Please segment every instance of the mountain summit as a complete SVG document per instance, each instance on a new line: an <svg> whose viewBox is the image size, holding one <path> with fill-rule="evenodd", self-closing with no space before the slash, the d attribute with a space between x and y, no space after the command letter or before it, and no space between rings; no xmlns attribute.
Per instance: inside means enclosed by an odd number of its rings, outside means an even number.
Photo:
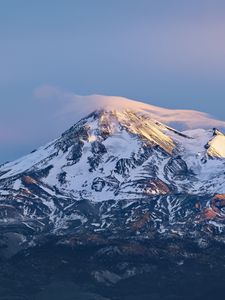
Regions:
<svg viewBox="0 0 225 300"><path fill-rule="evenodd" d="M204 128L204 129L217 128L224 130L225 128L225 121L217 120L209 115L209 114L193 110L181 109L170 109L144 103L139 101L128 99L123 97L115 96L96 95L82 96L78 96L78 95L59 92L58 98L65 99L65 104L62 110L58 114L62 115L73 124L75 116L76 121L96 110L114 110L121 111L128 110L145 113L149 114L152 118L157 120L164 124L175 128L178 130L182 130Z"/></svg>
<svg viewBox="0 0 225 300"><path fill-rule="evenodd" d="M209 227L219 235L224 230L225 186L225 135L215 128L209 130L199 129L180 132L155 119L151 113L131 105L127 107L106 107L98 109L79 121L57 139L18 160L0 166L0 233L9 248L8 239L18 240L18 247L28 247L31 243L35 244L40 237L48 235L65 236L77 234L82 238L87 234L102 234L117 237L120 232L127 237L139 235L145 237L152 232L162 236L175 232L182 236L201 236L201 232L210 235Z"/></svg>

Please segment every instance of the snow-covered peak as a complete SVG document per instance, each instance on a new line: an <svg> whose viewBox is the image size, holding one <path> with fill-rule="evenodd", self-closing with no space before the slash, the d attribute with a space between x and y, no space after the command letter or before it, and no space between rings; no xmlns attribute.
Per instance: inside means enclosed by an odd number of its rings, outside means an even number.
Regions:
<svg viewBox="0 0 225 300"><path fill-rule="evenodd" d="M56 157L57 164L63 163L70 157L79 156L79 152L82 148L86 149L94 144L99 144L103 147L111 145L112 154L115 153L122 157L126 154L129 157L138 150L138 143L146 143L154 146L158 146L166 152L171 154L176 147L176 145L169 133L177 132L151 118L150 114L140 110L132 110L121 107L117 109L110 107L106 108L97 110L86 117L82 119L65 132L59 138L40 148L26 156L19 159L13 162L8 163L0 167L0 179L6 178L12 176L25 172L33 168L37 168L45 165L48 160ZM71 154L63 158L63 154L69 150Z"/></svg>
<svg viewBox="0 0 225 300"><path fill-rule="evenodd" d="M167 152L172 153L176 146L174 142L168 133L170 131L175 131L164 125L152 118L151 114L147 113L143 110L131 109L131 107L127 108L121 108L119 109L113 109L109 108L100 111L100 116L97 127L101 128L104 126L108 126L108 128L111 128L111 135L115 131L117 132L122 129L124 129L131 134L137 136L163 148Z"/></svg>
<svg viewBox="0 0 225 300"><path fill-rule="evenodd" d="M38 149L34 152L18 160L0 167L0 182L4 188L7 181L7 189L19 190L24 189L24 180L37 184L43 190L48 189L48 193L60 193L78 199L88 199L98 201L113 199L137 199L151 195L170 193L171 191L197 193L209 190L225 192L223 184L224 180L224 161L208 160L208 156L215 157L225 157L223 150L224 137L222 133L202 129L180 132L154 119L151 113L144 110L127 108L122 107L118 109L108 107L103 109L96 110L86 117L82 119L65 132L57 139L45 146Z"/></svg>
<svg viewBox="0 0 225 300"><path fill-rule="evenodd" d="M207 152L211 157L224 158L225 158L225 135L221 132L218 130L214 130L214 135L212 139L208 142L207 147L208 148Z"/></svg>

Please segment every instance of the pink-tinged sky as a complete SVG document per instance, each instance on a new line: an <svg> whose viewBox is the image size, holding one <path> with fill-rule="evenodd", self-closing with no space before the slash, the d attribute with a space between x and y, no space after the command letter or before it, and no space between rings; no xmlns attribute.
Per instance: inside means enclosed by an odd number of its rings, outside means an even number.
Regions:
<svg viewBox="0 0 225 300"><path fill-rule="evenodd" d="M74 120L68 116L64 121L58 111L65 111L71 94L85 95L92 94L117 95L139 100L161 107L199 110L211 114L219 119L225 119L225 111L224 107L225 97L225 0L191 0L187 1L173 0L115 0L111 1L99 0L72 0L62 1L48 0L32 1L28 0L12 1L3 0L0 4L0 150L0 161L12 159L34 148L61 133ZM47 101L43 100L43 86L51 87ZM74 115L74 119L85 109L78 105Z"/></svg>

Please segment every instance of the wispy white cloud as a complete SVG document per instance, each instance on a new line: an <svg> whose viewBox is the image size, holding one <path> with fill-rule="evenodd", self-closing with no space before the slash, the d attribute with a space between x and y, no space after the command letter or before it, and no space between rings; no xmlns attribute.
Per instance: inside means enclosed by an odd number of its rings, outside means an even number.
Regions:
<svg viewBox="0 0 225 300"><path fill-rule="evenodd" d="M34 97L35 98L41 100L49 100L53 98L55 99L59 98L62 94L64 94L58 87L49 85L43 85L35 89L33 93Z"/></svg>
<svg viewBox="0 0 225 300"><path fill-rule="evenodd" d="M132 100L122 97L98 95L91 95L85 96L77 95L71 92L66 92L56 87L50 86L43 86L35 91L35 98L48 100L48 104L55 109L51 112L56 116L56 119L67 120L71 120L71 123L88 114L97 109L105 108L130 109L134 109L151 114L152 117L162 122L182 130L200 128L210 128L214 127L225 128L225 121L215 119L207 113L191 110L168 109L151 105L141 102Z"/></svg>

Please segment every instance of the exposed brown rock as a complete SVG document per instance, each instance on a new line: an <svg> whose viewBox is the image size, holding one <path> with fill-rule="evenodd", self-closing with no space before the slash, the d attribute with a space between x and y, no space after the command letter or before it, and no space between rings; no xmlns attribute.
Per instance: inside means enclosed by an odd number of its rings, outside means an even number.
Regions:
<svg viewBox="0 0 225 300"><path fill-rule="evenodd" d="M215 219L218 215L217 211L216 213L212 208L206 208L203 213L203 217L208 220L211 219Z"/></svg>
<svg viewBox="0 0 225 300"><path fill-rule="evenodd" d="M225 207L225 194L217 194L212 198L211 202L211 206L216 208L220 208L218 209Z"/></svg>
<svg viewBox="0 0 225 300"><path fill-rule="evenodd" d="M132 224L132 228L135 230L137 230L141 229L144 225L150 221L151 217L150 213L149 212L145 212L139 219Z"/></svg>
<svg viewBox="0 0 225 300"><path fill-rule="evenodd" d="M36 180L29 176L23 176L22 178L22 182L26 184L38 184L38 182Z"/></svg>

